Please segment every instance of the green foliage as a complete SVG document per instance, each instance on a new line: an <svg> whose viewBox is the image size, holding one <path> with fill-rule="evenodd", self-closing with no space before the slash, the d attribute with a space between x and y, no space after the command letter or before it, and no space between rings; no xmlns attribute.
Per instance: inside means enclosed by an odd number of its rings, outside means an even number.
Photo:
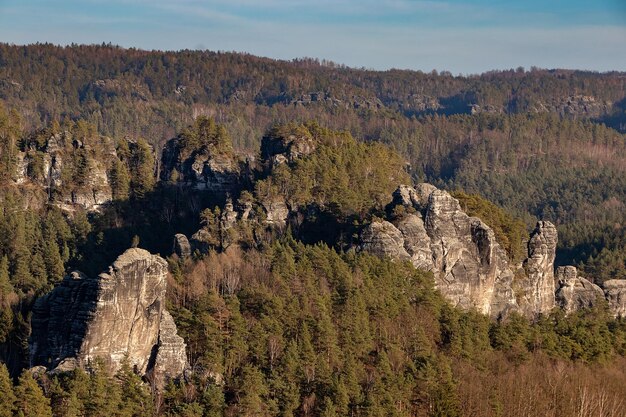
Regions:
<svg viewBox="0 0 626 417"><path fill-rule="evenodd" d="M263 200L278 196L285 197L292 206L302 206L314 204L343 216L367 213L372 207L381 208L387 203L393 190L400 184L409 182L408 176L404 170L405 164L401 157L380 144L359 143L347 132L334 132L321 128L314 124L276 128L269 135L290 134L308 135L317 142L317 148L310 155L299 158L291 165L283 164L273 169L269 178L256 184L256 196Z"/></svg>
<svg viewBox="0 0 626 417"><path fill-rule="evenodd" d="M183 131L178 137L178 144L182 159L184 159L194 152L206 155L231 155L233 152L232 145L232 141L223 125L215 123L213 118L203 116L199 116L195 120L193 125Z"/></svg>
<svg viewBox="0 0 626 417"><path fill-rule="evenodd" d="M130 176L126 164L117 158L114 162L109 174L111 188L112 190L112 196L114 200L125 200L129 197L130 187Z"/></svg>
<svg viewBox="0 0 626 417"><path fill-rule="evenodd" d="M10 378L8 371L4 363L0 362L0 397L3 401L0 401L0 417L13 417L15 409L15 404L17 400L13 390L13 385Z"/></svg>
<svg viewBox="0 0 626 417"><path fill-rule="evenodd" d="M153 150L145 140L139 139L131 148L130 170L131 174L130 188L132 193L135 197L140 199L145 197L154 187L156 183L155 168L155 158L153 154Z"/></svg>
<svg viewBox="0 0 626 417"><path fill-rule="evenodd" d="M4 105L0 101L0 182L4 183L12 179L15 174L15 163L18 149L17 147L19 138L21 134L21 119L16 110L7 111Z"/></svg>
<svg viewBox="0 0 626 417"><path fill-rule="evenodd" d="M17 415L21 417L52 417L52 411L50 405L50 400L44 396L44 394L37 382L33 377L29 370L25 370L19 378L18 384L15 388L16 403Z"/></svg>
<svg viewBox="0 0 626 417"><path fill-rule="evenodd" d="M493 229L497 241L507 252L511 260L516 263L520 262L528 255L524 245L524 241L528 235L525 224L522 220L513 217L501 208L479 196L467 194L461 191L452 192L452 196L459 200L462 209L470 216L478 217L489 226Z"/></svg>

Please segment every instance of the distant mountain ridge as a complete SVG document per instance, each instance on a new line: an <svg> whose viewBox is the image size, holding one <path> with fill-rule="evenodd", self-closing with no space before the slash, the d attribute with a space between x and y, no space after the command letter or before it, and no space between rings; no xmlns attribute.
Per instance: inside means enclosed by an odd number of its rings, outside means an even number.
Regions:
<svg viewBox="0 0 626 417"><path fill-rule="evenodd" d="M383 112L409 118L414 116L491 113L503 114L522 113L551 113L570 118L586 118L603 122L623 131L626 127L626 72L597 73L588 71L531 69L487 72L479 75L454 76L448 72L430 72L400 70L378 71L350 68L308 59L281 61L244 54L187 50L175 52L146 51L105 45L76 45L61 47L48 44L21 46L0 44L0 98L10 105L24 109L24 114L31 127L39 127L47 121L64 117L80 117L96 124L102 133L118 136L129 134L149 137L156 142L164 140L199 114L216 111L215 107L252 105L298 112L297 107L319 107L337 112Z"/></svg>

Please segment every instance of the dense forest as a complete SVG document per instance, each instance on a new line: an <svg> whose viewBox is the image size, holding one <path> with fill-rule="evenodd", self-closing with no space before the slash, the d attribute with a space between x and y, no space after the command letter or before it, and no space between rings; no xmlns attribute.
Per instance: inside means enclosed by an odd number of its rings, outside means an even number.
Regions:
<svg viewBox="0 0 626 417"><path fill-rule="evenodd" d="M433 276L410 265L347 250L363 222L383 216L397 184L426 181L453 192L465 211L486 221L514 264L521 261L528 233L538 219L553 221L559 230L557 264L575 264L594 282L626 278L626 134L626 75L559 70L519 69L471 76L403 71L376 72L312 60L277 61L234 53L145 51L109 46L0 45L0 394L0 415L105 416L173 415L190 416L473 416L614 416L625 415L626 321L611 316L604 305L566 316L561 310L532 320L514 314L501 322L450 306L433 286ZM168 258L170 272L167 304L187 345L193 375L154 392L128 366L111 376L101 364L60 375L32 375L27 368L31 305L74 268L95 276L130 245L142 247ZM222 229L226 200L177 183L180 171L164 169L166 150L174 142L179 160L216 155L236 162L241 169L240 186L227 196L237 205L249 204L260 213L261 202L281 196L290 207L300 207L301 222L282 229L239 223L225 234ZM315 151L288 164L272 166L259 149L263 141L293 137L312 143ZM200 227L210 232L209 249L184 260L171 252L174 233L194 234ZM99 193L93 172L101 172L110 185L111 201L94 212L80 207L79 196ZM64 159L57 186L50 182L50 148Z"/></svg>

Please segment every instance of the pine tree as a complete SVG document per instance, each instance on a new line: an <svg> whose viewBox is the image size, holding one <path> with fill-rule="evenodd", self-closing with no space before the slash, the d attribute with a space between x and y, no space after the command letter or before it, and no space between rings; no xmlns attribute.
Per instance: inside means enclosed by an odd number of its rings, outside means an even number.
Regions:
<svg viewBox="0 0 626 417"><path fill-rule="evenodd" d="M63 277L65 273L65 270L62 257L61 256L57 242L53 239L48 241L44 245L44 260L46 269L48 276L49 281L54 282L59 282Z"/></svg>
<svg viewBox="0 0 626 417"><path fill-rule="evenodd" d="M130 190L130 176L126 164L118 159L116 159L110 171L110 180L112 192L112 196L114 200L124 200L128 199Z"/></svg>
<svg viewBox="0 0 626 417"><path fill-rule="evenodd" d="M127 358L122 361L122 366L115 376L121 388L121 394L120 413L124 416L133 416L152 415L152 401L150 397L150 393L147 388L142 382L140 377L134 373Z"/></svg>
<svg viewBox="0 0 626 417"><path fill-rule="evenodd" d="M139 139L132 150L132 170L131 189L133 194L140 199L145 197L147 193L153 190L155 185L154 166L154 157L150 146L144 139Z"/></svg>
<svg viewBox="0 0 626 417"><path fill-rule="evenodd" d="M4 106L0 104L0 181L4 182L12 179L15 172L16 165L17 145L18 139L21 133L21 121L18 113L14 110L7 112Z"/></svg>
<svg viewBox="0 0 626 417"><path fill-rule="evenodd" d="M8 371L4 363L0 362L0 417L12 417L14 412L15 408L16 397L13 390L13 385L10 378Z"/></svg>
<svg viewBox="0 0 626 417"><path fill-rule="evenodd" d="M87 414L96 417L107 417L115 414L116 410L118 410L121 402L121 394L119 385L110 380L109 376L102 361L97 360L92 364L92 368L89 376L88 391L88 396L83 400Z"/></svg>
<svg viewBox="0 0 626 417"><path fill-rule="evenodd" d="M8 299L9 295L14 291L14 289L10 281L9 268L9 263L8 258L5 254L0 260L0 306L4 305Z"/></svg>
<svg viewBox="0 0 626 417"><path fill-rule="evenodd" d="M45 397L42 390L33 377L29 370L25 370L19 378L18 384L15 389L16 403L19 417L52 417L52 412L49 399Z"/></svg>
<svg viewBox="0 0 626 417"><path fill-rule="evenodd" d="M265 382L263 374L255 367L251 365L245 365L242 370L242 374L238 386L238 401L239 415L246 416L261 416L268 415L268 409L267 398L269 391Z"/></svg>

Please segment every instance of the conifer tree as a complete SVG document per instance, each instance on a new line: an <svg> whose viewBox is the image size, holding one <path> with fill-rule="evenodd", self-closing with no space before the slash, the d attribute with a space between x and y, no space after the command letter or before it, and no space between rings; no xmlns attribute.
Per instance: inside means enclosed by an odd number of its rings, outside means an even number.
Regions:
<svg viewBox="0 0 626 417"><path fill-rule="evenodd" d="M65 274L65 270L62 257L61 256L57 242L53 239L48 241L44 245L44 259L46 270L48 275L48 279L52 282L57 282L61 280Z"/></svg>
<svg viewBox="0 0 626 417"><path fill-rule="evenodd" d="M120 413L124 416L133 416L152 415L152 401L150 397L150 393L147 388L142 382L140 377L134 373L127 358L122 361L121 369L116 373L115 378L119 383L121 391Z"/></svg>
<svg viewBox="0 0 626 417"><path fill-rule="evenodd" d="M112 196L114 200L124 200L128 199L129 195L130 187L130 176L126 164L118 159L117 158L114 162L110 172L110 180L112 191Z"/></svg>
<svg viewBox="0 0 626 417"><path fill-rule="evenodd" d="M8 371L4 363L0 362L0 417L12 417L15 410L16 397L13 390L13 385L10 378Z"/></svg>
<svg viewBox="0 0 626 417"><path fill-rule="evenodd" d="M3 255L0 259L0 306L4 305L8 297L14 290L12 285L10 281L9 268L9 261L7 256Z"/></svg>
<svg viewBox="0 0 626 417"><path fill-rule="evenodd" d="M154 157L150 146L144 139L139 139L132 150L132 168L131 172L132 176L131 183L131 189L136 198L142 198L153 189L155 184L154 167Z"/></svg>
<svg viewBox="0 0 626 417"><path fill-rule="evenodd" d="M29 370L24 370L22 374L19 378L18 384L15 389L16 403L18 414L21 417L52 417L52 412L49 399L45 397L44 393L34 378Z"/></svg>

